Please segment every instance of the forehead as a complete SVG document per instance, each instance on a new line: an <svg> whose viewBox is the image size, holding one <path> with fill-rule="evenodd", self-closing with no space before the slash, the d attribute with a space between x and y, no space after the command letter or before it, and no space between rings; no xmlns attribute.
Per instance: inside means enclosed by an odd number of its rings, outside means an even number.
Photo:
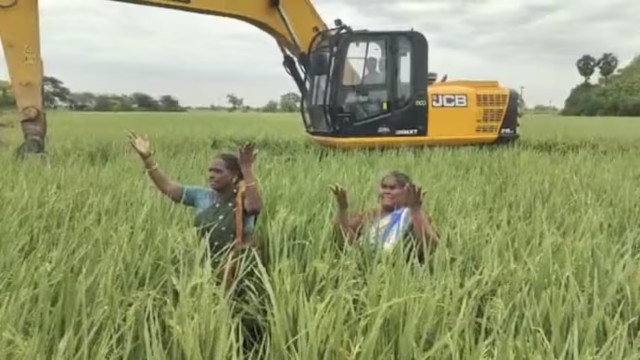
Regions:
<svg viewBox="0 0 640 360"><path fill-rule="evenodd" d="M381 181L381 185L384 186L395 187L400 185L400 184L396 179L395 177L391 175L386 175L388 176L383 177Z"/></svg>
<svg viewBox="0 0 640 360"><path fill-rule="evenodd" d="M226 164L222 159L218 158L214 158L211 163L211 168L214 169L226 169Z"/></svg>

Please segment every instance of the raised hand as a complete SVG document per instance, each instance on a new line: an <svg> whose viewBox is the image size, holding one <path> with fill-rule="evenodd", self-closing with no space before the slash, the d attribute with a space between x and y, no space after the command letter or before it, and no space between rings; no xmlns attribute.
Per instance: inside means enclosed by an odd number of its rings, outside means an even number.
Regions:
<svg viewBox="0 0 640 360"><path fill-rule="evenodd" d="M239 150L239 162L241 167L251 167L253 164L257 155L257 150L255 150L255 142L249 142L241 146Z"/></svg>
<svg viewBox="0 0 640 360"><path fill-rule="evenodd" d="M348 203L346 190L341 186L336 184L331 186L330 185L330 189L334 195L338 204L339 208L340 209L344 210L348 208Z"/></svg>
<svg viewBox="0 0 640 360"><path fill-rule="evenodd" d="M421 209L425 192L423 191L421 187L414 185L416 184L410 183L412 184L407 184L405 188L406 192L406 204L410 209L415 210Z"/></svg>
<svg viewBox="0 0 640 360"><path fill-rule="evenodd" d="M150 156L151 154L149 141L147 135L139 136L132 131L128 131L128 136L129 142L133 149L144 159Z"/></svg>

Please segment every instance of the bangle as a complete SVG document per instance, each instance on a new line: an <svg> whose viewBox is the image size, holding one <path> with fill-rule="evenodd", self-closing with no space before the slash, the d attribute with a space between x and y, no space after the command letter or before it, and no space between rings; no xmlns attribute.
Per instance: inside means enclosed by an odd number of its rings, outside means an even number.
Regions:
<svg viewBox="0 0 640 360"><path fill-rule="evenodd" d="M255 184L255 182L248 182L250 183L246 183L245 182L244 187L248 187L256 185Z"/></svg>
<svg viewBox="0 0 640 360"><path fill-rule="evenodd" d="M158 167L158 166L156 163L154 166L150 168L146 168L146 170L145 168L146 172L150 172L157 169Z"/></svg>

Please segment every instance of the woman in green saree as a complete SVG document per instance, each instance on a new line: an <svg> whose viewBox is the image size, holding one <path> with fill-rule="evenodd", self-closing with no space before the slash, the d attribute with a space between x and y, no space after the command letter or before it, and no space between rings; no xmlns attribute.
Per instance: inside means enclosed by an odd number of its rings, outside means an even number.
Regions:
<svg viewBox="0 0 640 360"><path fill-rule="evenodd" d="M252 306L250 299L261 294L249 294L250 289L260 288L260 279L257 279L255 260L261 258L254 240L254 227L262 206L261 197L256 187L253 166L256 155L253 142L246 144L239 149L239 155L224 153L214 157L209 167L209 187L190 185L184 185L172 180L159 169L151 151L147 136L141 137L130 131L129 136L130 144L143 161L146 171L158 190L175 202L195 208L196 212L194 225L199 235L207 240L212 266L222 270L221 276L225 292L230 290L235 278L239 261L247 271L237 285L232 296L237 304ZM245 332L245 347L249 341L251 348L262 334L254 316L244 314L242 320Z"/></svg>

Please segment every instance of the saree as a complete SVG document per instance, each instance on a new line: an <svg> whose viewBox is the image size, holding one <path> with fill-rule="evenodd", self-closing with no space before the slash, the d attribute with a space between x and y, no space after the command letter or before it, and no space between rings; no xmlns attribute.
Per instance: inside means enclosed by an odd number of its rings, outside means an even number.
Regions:
<svg viewBox="0 0 640 360"><path fill-rule="evenodd" d="M259 276L258 263L261 259L251 248L235 249L236 241L242 241L249 235L257 219L244 211L243 202L244 187L241 185L233 198L214 198L210 206L197 214L194 223L200 237L206 239L208 246L211 266L217 270L225 270L233 256L235 265L234 282L231 291L231 300L233 304L234 312L240 319L241 329L243 333L243 348L250 353L264 340L265 330L261 320L264 316L265 308L265 295L264 286Z"/></svg>
<svg viewBox="0 0 640 360"><path fill-rule="evenodd" d="M208 246L212 259L217 259L221 257L225 251L230 249L236 239L236 228L235 213L237 208L234 200L216 198L210 206L196 215L194 224L200 237L207 240Z"/></svg>
<svg viewBox="0 0 640 360"><path fill-rule="evenodd" d="M394 248L397 243L401 241L407 236L412 224L410 210L406 207L402 207L381 217L374 221L372 223L365 234L367 242L371 245L375 245L383 249L388 250Z"/></svg>

